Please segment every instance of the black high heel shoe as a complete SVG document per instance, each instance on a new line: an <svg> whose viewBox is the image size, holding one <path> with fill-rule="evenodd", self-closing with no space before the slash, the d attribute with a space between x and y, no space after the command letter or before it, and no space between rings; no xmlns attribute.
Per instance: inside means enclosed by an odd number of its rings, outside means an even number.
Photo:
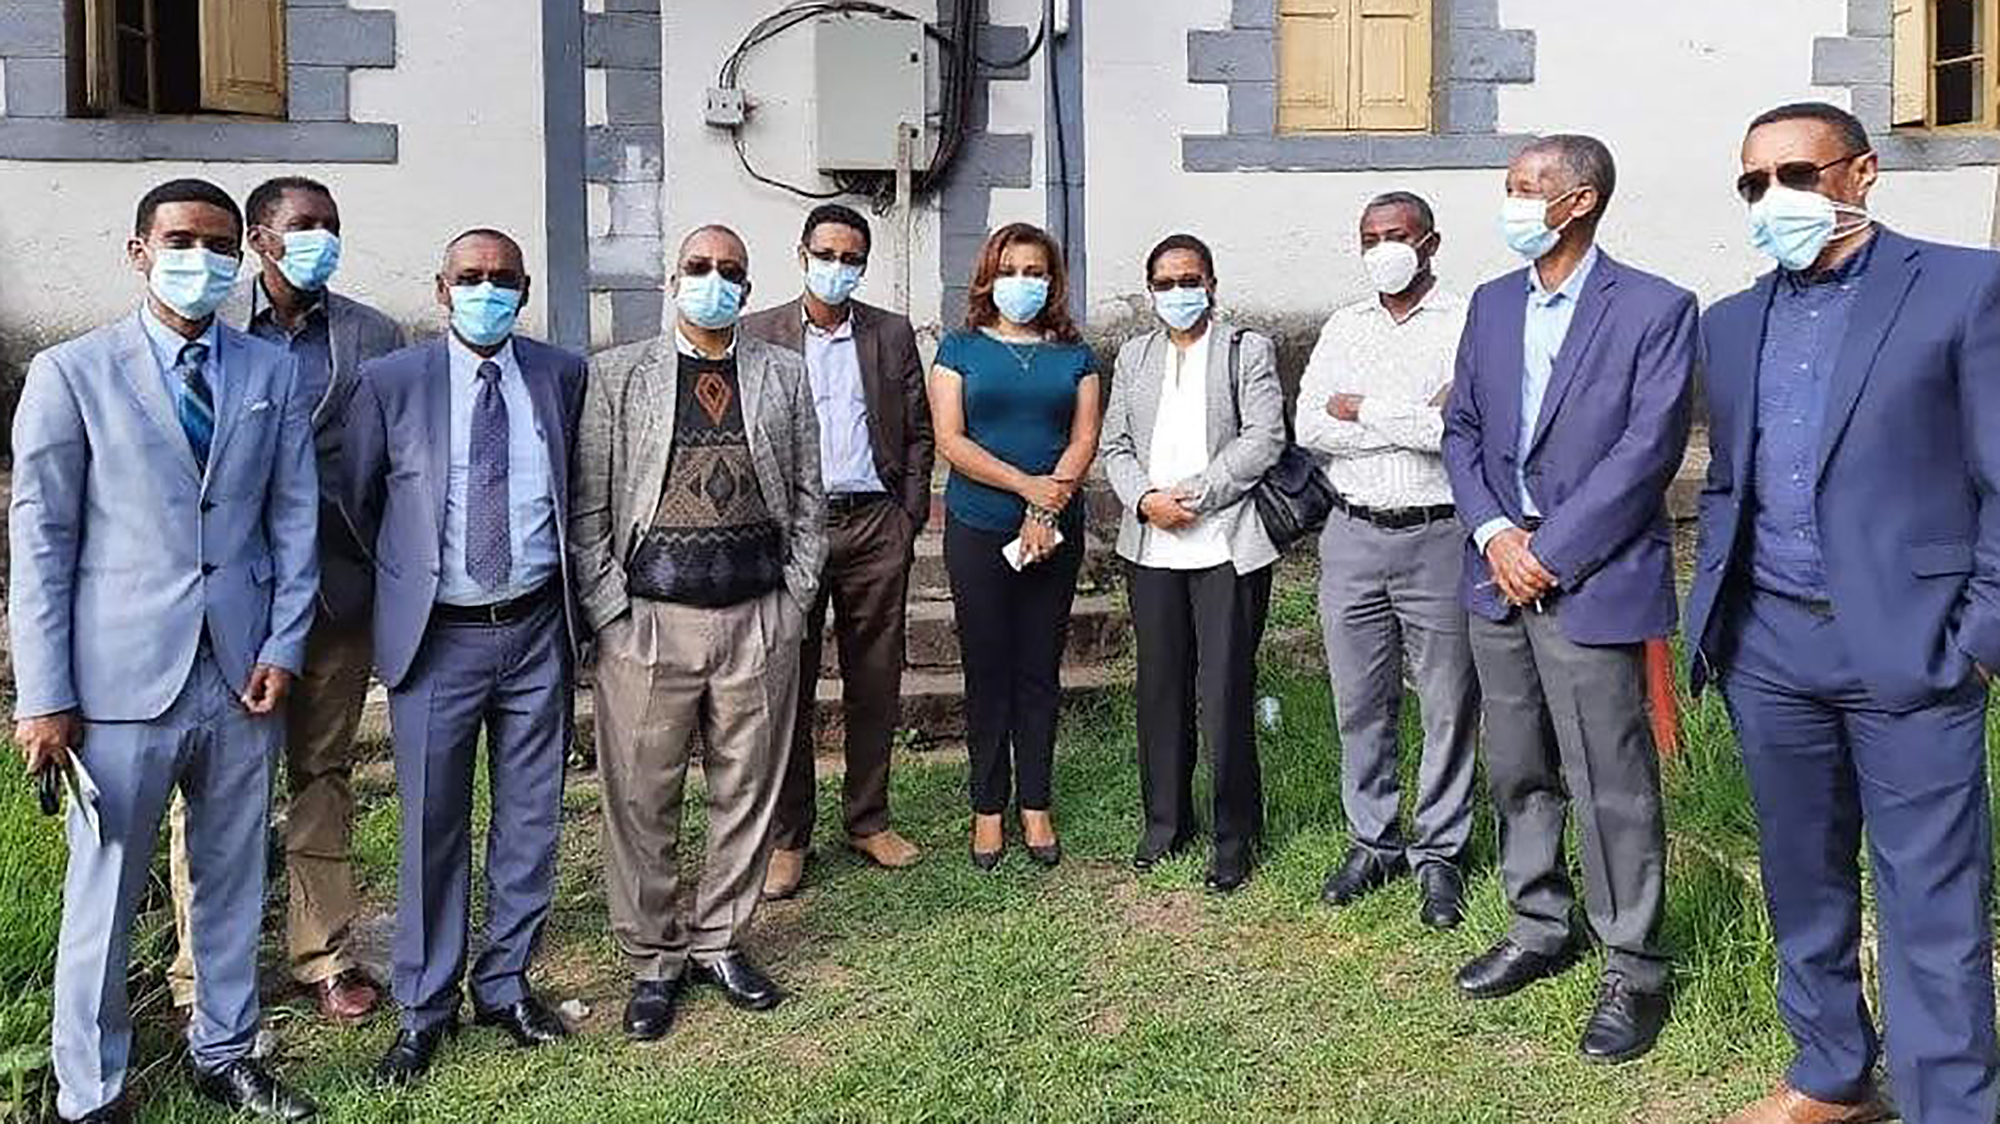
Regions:
<svg viewBox="0 0 2000 1124"><path fill-rule="evenodd" d="M1062 856L1062 848L1059 840L1044 846L1038 846L1024 843L1025 848L1033 861L1046 868L1052 868L1060 863Z"/></svg>
<svg viewBox="0 0 2000 1124"><path fill-rule="evenodd" d="M1004 841L1001 848L985 853L969 843L968 850L973 866L983 872L990 872L995 869L1005 854Z"/></svg>

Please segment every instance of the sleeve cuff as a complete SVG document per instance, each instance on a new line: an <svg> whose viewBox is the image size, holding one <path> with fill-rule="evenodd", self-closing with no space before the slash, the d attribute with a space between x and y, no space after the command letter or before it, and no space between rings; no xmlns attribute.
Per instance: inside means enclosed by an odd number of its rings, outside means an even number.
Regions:
<svg viewBox="0 0 2000 1124"><path fill-rule="evenodd" d="M1489 542L1501 532L1515 528L1515 524L1509 518L1502 516L1493 518L1482 524L1473 531L1472 538L1477 549L1483 554Z"/></svg>

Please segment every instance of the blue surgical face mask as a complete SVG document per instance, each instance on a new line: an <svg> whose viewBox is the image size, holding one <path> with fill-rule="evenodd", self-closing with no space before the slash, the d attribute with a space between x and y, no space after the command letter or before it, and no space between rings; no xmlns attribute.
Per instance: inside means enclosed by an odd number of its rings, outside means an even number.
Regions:
<svg viewBox="0 0 2000 1124"><path fill-rule="evenodd" d="M805 278L806 288L817 298L828 305L839 306L849 300L858 287L866 267L809 257L806 265Z"/></svg>
<svg viewBox="0 0 2000 1124"><path fill-rule="evenodd" d="M283 233L284 255L277 263L280 272L295 289L311 292L323 290L338 268L341 255L341 240L331 231L315 229Z"/></svg>
<svg viewBox="0 0 2000 1124"><path fill-rule="evenodd" d="M1156 313L1167 326L1177 331L1185 331L1197 324L1209 310L1211 303L1210 296L1206 288L1186 288L1176 287L1163 291L1153 291L1152 300Z"/></svg>
<svg viewBox="0 0 2000 1124"><path fill-rule="evenodd" d="M1028 325L1033 323L1043 310L1048 300L1050 283L1047 277L1002 276L994 282L993 299L1000 314L1008 321L1017 325Z"/></svg>
<svg viewBox="0 0 2000 1124"><path fill-rule="evenodd" d="M1871 222L1866 210L1837 202L1817 193L1773 184L1749 211L1749 236L1754 247L1773 258L1784 270L1803 271L1816 263L1831 241L1853 234ZM1859 220L1841 229L1842 216Z"/></svg>
<svg viewBox="0 0 2000 1124"><path fill-rule="evenodd" d="M197 247L173 249L157 249L151 252L153 261L149 274L149 287L156 298L167 307L186 319L198 321L208 317L227 299L237 278L241 264L240 259Z"/></svg>
<svg viewBox="0 0 2000 1124"><path fill-rule="evenodd" d="M715 269L699 276L681 275L676 284L676 304L681 314L692 324L711 331L725 329L734 325L739 317L744 290L743 285L727 280Z"/></svg>
<svg viewBox="0 0 2000 1124"><path fill-rule="evenodd" d="M452 287L452 327L465 343L480 347L494 346L506 339L513 331L523 299L522 290L499 287L490 281L476 285Z"/></svg>
<svg viewBox="0 0 2000 1124"><path fill-rule="evenodd" d="M1507 245L1519 255L1531 262L1538 260L1557 245L1562 229L1568 225L1567 219L1560 227L1548 227L1546 217L1548 208L1581 191L1580 186L1548 200L1510 195L1503 202L1500 219L1501 234Z"/></svg>

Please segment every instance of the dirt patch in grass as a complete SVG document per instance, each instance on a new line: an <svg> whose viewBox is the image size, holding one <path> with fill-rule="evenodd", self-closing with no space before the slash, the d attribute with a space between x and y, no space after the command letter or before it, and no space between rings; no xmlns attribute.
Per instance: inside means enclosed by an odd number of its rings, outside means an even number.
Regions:
<svg viewBox="0 0 2000 1124"><path fill-rule="evenodd" d="M1121 923L1143 933L1179 940L1195 937L1211 929L1213 925L1206 914L1204 899L1188 889L1173 889L1162 892L1150 891L1129 878L1111 883L1108 888L1109 899Z"/></svg>

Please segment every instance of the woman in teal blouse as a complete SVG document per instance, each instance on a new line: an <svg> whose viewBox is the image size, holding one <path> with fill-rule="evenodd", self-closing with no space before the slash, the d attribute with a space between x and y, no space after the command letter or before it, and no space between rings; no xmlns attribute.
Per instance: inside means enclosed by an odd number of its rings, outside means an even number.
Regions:
<svg viewBox="0 0 2000 1124"><path fill-rule="evenodd" d="M1023 841L1032 858L1046 866L1060 861L1060 847L1050 815L1052 768L1062 659L1083 546L1083 504L1071 504L1096 451L1101 411L1100 380L1068 312L1068 285L1060 248L1046 232L1027 223L998 230L988 239L971 285L966 329L950 333L940 347L928 385L938 452L952 468L946 491L945 553L962 653L973 820L970 850L975 865L992 870L1005 850L1003 816L1011 796L1017 796Z"/></svg>

